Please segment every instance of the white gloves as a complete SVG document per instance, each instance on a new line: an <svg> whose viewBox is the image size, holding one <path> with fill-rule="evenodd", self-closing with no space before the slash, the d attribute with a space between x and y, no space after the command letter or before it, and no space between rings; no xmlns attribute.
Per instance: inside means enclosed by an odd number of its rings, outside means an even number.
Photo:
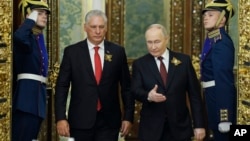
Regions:
<svg viewBox="0 0 250 141"><path fill-rule="evenodd" d="M218 129L221 133L225 133L230 131L230 125L232 125L232 123L230 122L222 122L218 124Z"/></svg>
<svg viewBox="0 0 250 141"><path fill-rule="evenodd" d="M60 140L61 141L75 141L74 138L70 137L59 136Z"/></svg>
<svg viewBox="0 0 250 141"><path fill-rule="evenodd" d="M72 137L68 138L68 141L75 141L74 138L70 138Z"/></svg>
<svg viewBox="0 0 250 141"><path fill-rule="evenodd" d="M27 18L28 18L36 22L37 20L38 15L38 11L37 10L33 10Z"/></svg>

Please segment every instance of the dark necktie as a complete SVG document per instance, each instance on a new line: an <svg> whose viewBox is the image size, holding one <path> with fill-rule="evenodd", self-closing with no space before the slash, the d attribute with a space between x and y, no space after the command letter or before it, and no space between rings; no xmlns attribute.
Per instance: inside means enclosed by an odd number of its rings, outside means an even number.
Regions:
<svg viewBox="0 0 250 141"><path fill-rule="evenodd" d="M163 58L161 55L160 57L158 57L159 62L160 60L160 72L162 80L163 80L164 86L166 86L167 76L167 71L165 66L162 60Z"/></svg>
<svg viewBox="0 0 250 141"><path fill-rule="evenodd" d="M98 51L100 47L96 46L98 47L94 47L95 52L94 56L95 68L95 76L97 84L99 85L102 73L102 68L101 61ZM101 108L101 104L99 99L98 97L97 110L98 112Z"/></svg>

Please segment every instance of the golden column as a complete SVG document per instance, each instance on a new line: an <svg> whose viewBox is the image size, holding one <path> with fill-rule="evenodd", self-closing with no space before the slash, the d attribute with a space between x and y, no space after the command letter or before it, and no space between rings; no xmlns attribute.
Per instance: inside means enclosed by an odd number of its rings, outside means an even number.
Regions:
<svg viewBox="0 0 250 141"><path fill-rule="evenodd" d="M0 5L0 141L10 141L11 121L11 90L12 78L11 74L12 70L12 55L11 48L12 41L11 43L12 27L12 0L1 0Z"/></svg>
<svg viewBox="0 0 250 141"><path fill-rule="evenodd" d="M239 31L239 40L238 61L237 84L238 92L238 114L237 124L248 125L250 125L250 35L250 1L248 0L239 0L239 8L238 13L239 17L238 21Z"/></svg>

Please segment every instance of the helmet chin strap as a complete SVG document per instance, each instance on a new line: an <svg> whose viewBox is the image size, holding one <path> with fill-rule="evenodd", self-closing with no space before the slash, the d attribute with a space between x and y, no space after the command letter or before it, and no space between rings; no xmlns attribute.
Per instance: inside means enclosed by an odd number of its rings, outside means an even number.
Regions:
<svg viewBox="0 0 250 141"><path fill-rule="evenodd" d="M219 25L224 17L225 15L225 11L224 9L221 13L219 18L216 23L214 28L216 29L220 26Z"/></svg>
<svg viewBox="0 0 250 141"><path fill-rule="evenodd" d="M222 20L225 15L225 10L223 10L220 14L220 15L214 27L213 27L209 29L207 29L208 32L213 31L219 28L219 26Z"/></svg>

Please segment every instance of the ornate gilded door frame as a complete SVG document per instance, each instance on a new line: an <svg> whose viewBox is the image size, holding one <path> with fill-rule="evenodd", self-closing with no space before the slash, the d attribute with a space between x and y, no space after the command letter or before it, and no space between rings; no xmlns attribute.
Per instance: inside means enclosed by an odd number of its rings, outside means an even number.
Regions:
<svg viewBox="0 0 250 141"><path fill-rule="evenodd" d="M239 41L238 58L237 62L238 62L237 80L238 100L237 111L238 109L237 117L238 115L237 123L240 124L246 125L250 125L250 35L250 19L249 21L250 17L249 15L250 11L250 7L249 0L239 0L238 3L239 8L238 11L239 19L238 17L239 35Z"/></svg>
<svg viewBox="0 0 250 141"><path fill-rule="evenodd" d="M12 0L2 0L0 3L0 110L0 140L9 141L10 141L11 121L11 90L12 78L11 74L12 70L12 41L11 37L12 33L12 19L13 15L12 14L13 9L12 4L13 6Z"/></svg>
<svg viewBox="0 0 250 141"><path fill-rule="evenodd" d="M48 91L47 100L47 117L43 123L43 125L39 135L39 140L50 140L57 141L58 137L56 131L55 123L54 110L54 89L59 69L59 49L60 51L59 42L59 7L59 0L47 0L47 2L49 6L51 11L50 15L48 19L48 24L46 28L46 44L49 57L49 77L47 87L47 93Z"/></svg>

